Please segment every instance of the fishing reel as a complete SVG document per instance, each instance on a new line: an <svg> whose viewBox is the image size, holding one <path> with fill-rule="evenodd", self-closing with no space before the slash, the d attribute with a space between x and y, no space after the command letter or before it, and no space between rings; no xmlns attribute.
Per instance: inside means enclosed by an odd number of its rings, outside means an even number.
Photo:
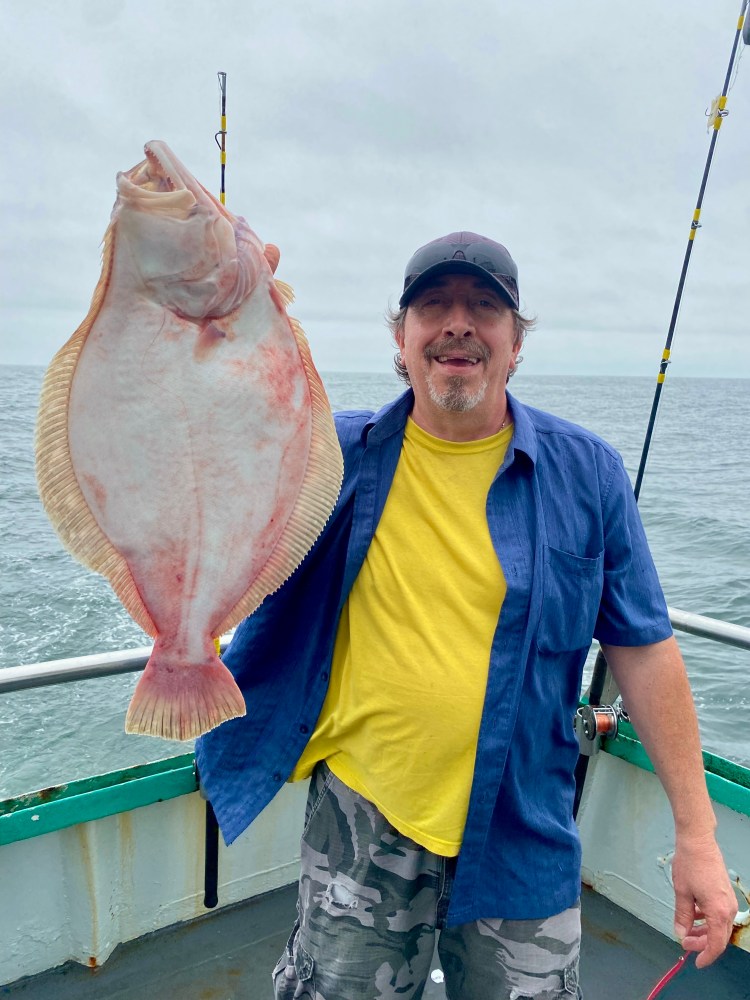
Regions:
<svg viewBox="0 0 750 1000"><path fill-rule="evenodd" d="M620 720L628 722L629 717L621 702L614 705L582 705L577 710L574 722L574 727L579 741L580 753L589 757L599 751L602 739L607 738L614 739L618 733Z"/></svg>

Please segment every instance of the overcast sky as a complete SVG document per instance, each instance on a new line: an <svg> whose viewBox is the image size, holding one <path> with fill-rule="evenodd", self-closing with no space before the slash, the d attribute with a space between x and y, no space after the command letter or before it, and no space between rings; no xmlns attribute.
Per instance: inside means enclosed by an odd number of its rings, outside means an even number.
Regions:
<svg viewBox="0 0 750 1000"><path fill-rule="evenodd" d="M417 246L455 229L478 230L506 244L519 265L522 300L540 322L525 348L526 373L656 375L709 142L704 113L724 83L740 0L630 0L626 4L549 0L325 0L191 2L187 0L69 0L58 2L0 0L5 45L0 74L2 127L0 363L46 364L83 318L98 277L100 242L115 198L115 174L138 163L146 140L164 139L201 182L218 192L218 69L228 73L227 206L283 252L278 275L295 287L295 307L321 370L389 370L392 350L382 311L398 298L405 262ZM750 56L745 50L719 137L673 350L672 375L750 376Z"/></svg>

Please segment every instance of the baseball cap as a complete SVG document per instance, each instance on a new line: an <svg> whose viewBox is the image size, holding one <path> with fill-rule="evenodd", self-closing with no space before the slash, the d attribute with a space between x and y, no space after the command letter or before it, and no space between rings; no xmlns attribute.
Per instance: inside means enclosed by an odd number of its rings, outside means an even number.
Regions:
<svg viewBox="0 0 750 1000"><path fill-rule="evenodd" d="M506 248L493 240L471 232L461 231L434 240L417 250L408 263L405 271L403 292L399 301L400 307L405 307L417 292L425 285L427 281L446 273L467 273L490 279L514 309L519 309L518 268Z"/></svg>

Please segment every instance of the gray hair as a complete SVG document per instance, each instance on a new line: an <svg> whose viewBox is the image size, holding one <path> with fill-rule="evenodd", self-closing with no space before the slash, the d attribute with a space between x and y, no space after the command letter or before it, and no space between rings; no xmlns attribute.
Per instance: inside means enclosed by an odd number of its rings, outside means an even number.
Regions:
<svg viewBox="0 0 750 1000"><path fill-rule="evenodd" d="M526 336L536 325L536 318L524 316L520 311L511 308L514 322L514 346L522 346ZM403 330L408 304L407 306L396 309L388 307L385 313L385 318L395 343L397 337ZM407 386L411 386L409 375L399 352L394 355L394 368L398 376ZM518 366L523 360L522 354L518 354L507 376L508 380L514 375Z"/></svg>

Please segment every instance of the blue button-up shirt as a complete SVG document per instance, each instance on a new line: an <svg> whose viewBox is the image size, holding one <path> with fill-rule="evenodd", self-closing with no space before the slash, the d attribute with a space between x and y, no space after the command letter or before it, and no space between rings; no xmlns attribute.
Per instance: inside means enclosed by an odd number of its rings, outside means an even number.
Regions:
<svg viewBox="0 0 750 1000"><path fill-rule="evenodd" d="M618 453L593 433L520 403L508 395L515 433L488 493L486 511L491 538L508 586L492 645L468 814L448 914L449 926L483 918L533 919L552 915L574 904L580 893L580 844L572 814L577 743L572 723L580 691L582 671L592 636L604 643L634 647L660 641L672 634L666 607L627 476ZM224 659L246 698L247 716L226 723L197 741L196 753L202 781L228 844L250 824L289 777L317 721L325 697L339 616L377 527L399 459L406 420L414 401L410 390L378 412L346 412L335 415L345 466L343 487L336 508L316 544L292 577L238 628Z"/></svg>

